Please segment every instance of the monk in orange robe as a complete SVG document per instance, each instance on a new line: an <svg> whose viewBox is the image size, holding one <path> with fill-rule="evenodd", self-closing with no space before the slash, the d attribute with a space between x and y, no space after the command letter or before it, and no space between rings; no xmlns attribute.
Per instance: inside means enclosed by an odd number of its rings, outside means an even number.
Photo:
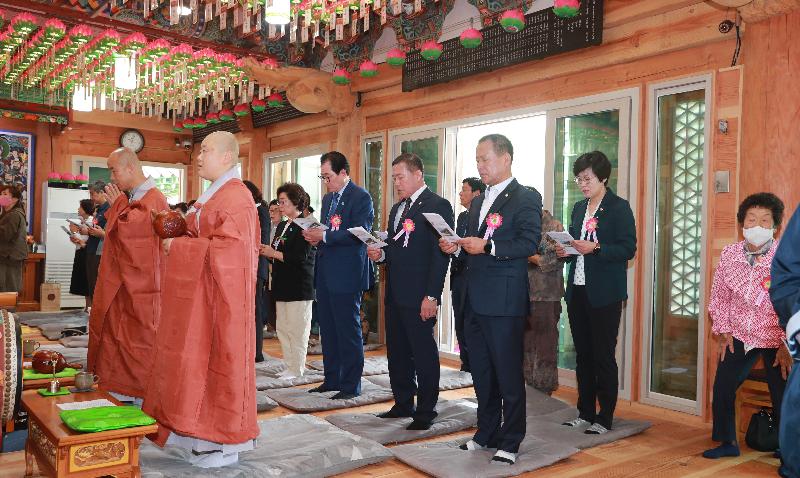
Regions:
<svg viewBox="0 0 800 478"><path fill-rule="evenodd" d="M155 334L160 311L161 274L162 264L160 238L154 233L150 211L168 208L166 197L157 189L153 180L145 176L136 154L128 148L119 148L109 155L108 162L112 183L106 189L110 207L106 214L107 221L105 230L96 228L96 234L104 238L103 251L89 324L89 344L86 367L100 377L99 388L113 393L122 400L139 400L144 396L150 372L153 366Z"/></svg>
<svg viewBox="0 0 800 478"><path fill-rule="evenodd" d="M213 182L189 211L186 217L188 236L163 240L163 250L167 255L161 321L157 335L155 353L160 369L152 374L143 410L158 420L159 433L150 437L157 445L177 445L194 451L192 464L203 467L223 466L238 461L238 452L252 449L259 430L256 420L255 375L253 363L255 337L254 308L255 287L260 236L257 214L252 195L240 179L236 166L239 147L234 135L227 132L214 132L203 140L198 160L199 176Z"/></svg>

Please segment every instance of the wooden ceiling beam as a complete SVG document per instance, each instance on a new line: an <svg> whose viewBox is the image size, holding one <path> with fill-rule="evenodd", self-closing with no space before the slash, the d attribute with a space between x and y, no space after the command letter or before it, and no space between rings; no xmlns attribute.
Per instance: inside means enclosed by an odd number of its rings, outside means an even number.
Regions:
<svg viewBox="0 0 800 478"><path fill-rule="evenodd" d="M28 0L0 0L0 7L6 8L12 11L33 13L48 18L54 17L72 25L81 23L103 29L112 28L124 33L140 32L151 40L159 38L163 38L178 43L186 43L197 48L210 48L216 51L228 52L243 57L250 56L262 59L267 57L267 53L253 52L252 50L213 42L178 34L169 30L124 22L105 16L91 18L85 12L75 10L68 6L54 5L32 2Z"/></svg>

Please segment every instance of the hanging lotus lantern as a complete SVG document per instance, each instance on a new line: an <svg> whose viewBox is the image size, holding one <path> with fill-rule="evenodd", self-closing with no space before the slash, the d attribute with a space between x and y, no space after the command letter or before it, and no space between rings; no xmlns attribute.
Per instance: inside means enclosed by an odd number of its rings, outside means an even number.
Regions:
<svg viewBox="0 0 800 478"><path fill-rule="evenodd" d="M579 13L580 5L580 0L555 0L553 10L554 14L558 17L563 18L571 18L575 16Z"/></svg>
<svg viewBox="0 0 800 478"><path fill-rule="evenodd" d="M89 178L87 175L83 174L79 174L75 176L75 182L79 184L88 184Z"/></svg>
<svg viewBox="0 0 800 478"><path fill-rule="evenodd" d="M17 33L22 33L26 34L31 32L35 30L37 26L36 18L31 14L26 12L23 12L18 14L12 19L11 24L11 28Z"/></svg>
<svg viewBox="0 0 800 478"><path fill-rule="evenodd" d="M207 125L205 118L201 116L194 118L194 127L198 129L203 128L205 128Z"/></svg>
<svg viewBox="0 0 800 478"><path fill-rule="evenodd" d="M247 116L249 113L249 109L250 111L249 105L245 103L241 103L243 104L236 105L233 110L235 115L241 117Z"/></svg>
<svg viewBox="0 0 800 478"><path fill-rule="evenodd" d="M515 33L525 29L525 17L522 11L517 9L513 9L504 12L500 18L500 23L506 32Z"/></svg>
<svg viewBox="0 0 800 478"><path fill-rule="evenodd" d="M266 102L262 99L258 98L254 98L252 102L251 103L252 110L259 113L265 111L266 107Z"/></svg>
<svg viewBox="0 0 800 478"><path fill-rule="evenodd" d="M406 60L406 54L404 51L397 48L395 48L388 51L386 57L386 61L390 66L395 67L401 67L405 64Z"/></svg>
<svg viewBox="0 0 800 478"><path fill-rule="evenodd" d="M279 108L285 106L283 97L280 93L276 92L269 95L267 99L267 104L271 107L275 108Z"/></svg>
<svg viewBox="0 0 800 478"><path fill-rule="evenodd" d="M442 53L442 45L434 40L428 40L422 44L420 49L421 55L425 60L432 61L438 60Z"/></svg>
<svg viewBox="0 0 800 478"><path fill-rule="evenodd" d="M48 183L56 182L60 182L61 180L61 174L57 172L50 172L47 177Z"/></svg>
<svg viewBox="0 0 800 478"><path fill-rule="evenodd" d="M349 84L351 80L351 76L349 72L342 68L338 68L333 71L332 81L336 84L341 86Z"/></svg>
<svg viewBox="0 0 800 478"><path fill-rule="evenodd" d="M230 121L234 120L235 117L234 112L227 108L223 108L219 113L219 117L221 121Z"/></svg>
<svg viewBox="0 0 800 478"><path fill-rule="evenodd" d="M368 59L361 63L359 70L359 75L363 78L372 78L378 75L378 69L375 63Z"/></svg>
<svg viewBox="0 0 800 478"><path fill-rule="evenodd" d="M220 119L218 113L213 112L209 112L206 116L206 122L209 124L216 124L220 123Z"/></svg>
<svg viewBox="0 0 800 478"><path fill-rule="evenodd" d="M480 30L474 28L470 28L461 33L459 38L460 44L465 48L471 49L476 48L481 45L483 40L483 36Z"/></svg>
<svg viewBox="0 0 800 478"><path fill-rule="evenodd" d="M72 184L75 182L75 177L72 173L66 172L68 173L63 173L61 176L61 181L65 183Z"/></svg>
<svg viewBox="0 0 800 478"><path fill-rule="evenodd" d="M173 129L176 132L182 132L184 129L184 125L183 121L178 121L174 124Z"/></svg>

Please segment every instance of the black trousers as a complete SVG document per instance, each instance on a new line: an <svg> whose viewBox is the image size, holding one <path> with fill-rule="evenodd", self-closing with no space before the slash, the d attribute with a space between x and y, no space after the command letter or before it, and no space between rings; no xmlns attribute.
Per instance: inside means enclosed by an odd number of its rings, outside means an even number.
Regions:
<svg viewBox="0 0 800 478"><path fill-rule="evenodd" d="M255 357L256 360L263 360L263 329L268 320L269 312L268 303L269 305L269 292L266 286L267 282L265 279L257 278L256 286L255 309L256 338Z"/></svg>
<svg viewBox="0 0 800 478"><path fill-rule="evenodd" d="M462 364L461 370L470 371L470 364L468 352L468 347L464 327L464 307L460 299L462 292L453 289L451 294L454 314L454 326L459 348L460 360Z"/></svg>
<svg viewBox="0 0 800 478"><path fill-rule="evenodd" d="M578 404L579 417L592 423L598 423L608 429L612 429L613 417L618 395L619 382L618 375L618 367L615 356L622 306L622 301L601 307L592 307L588 299L585 286L573 286L571 299L567 306L570 325L576 352L576 375L578 386ZM598 401L600 406L599 414L596 407Z"/></svg>
<svg viewBox="0 0 800 478"><path fill-rule="evenodd" d="M522 367L523 357L523 336L525 317L495 316L476 315L467 302L465 306L465 332L469 346L472 374L478 405L477 431L473 438L478 444L510 452L517 453L526 432L526 394Z"/></svg>
<svg viewBox="0 0 800 478"><path fill-rule="evenodd" d="M386 310L386 333L388 366L391 386L395 401L394 410L402 414L412 415L415 420L431 423L437 415L435 408L438 400L439 390L440 367L437 345L433 334L436 318L422 321L419 308L412 308L389 305ZM416 395L416 408L413 400Z"/></svg>
<svg viewBox="0 0 800 478"><path fill-rule="evenodd" d="M786 382L781 375L780 367L773 366L778 349L766 349L762 348L752 349L745 354L743 342L733 338L734 352L727 351L724 360L718 363L714 384L712 406L713 418L712 439L716 441L735 442L737 438L735 419L735 402L737 390L748 376L751 369L759 356L763 358L769 390L773 406L773 413L777 423L779 423L782 400L786 386Z"/></svg>

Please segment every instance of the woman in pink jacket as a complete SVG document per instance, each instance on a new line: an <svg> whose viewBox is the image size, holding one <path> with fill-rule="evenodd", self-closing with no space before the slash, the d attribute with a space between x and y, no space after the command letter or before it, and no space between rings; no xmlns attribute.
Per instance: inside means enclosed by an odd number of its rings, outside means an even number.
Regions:
<svg viewBox="0 0 800 478"><path fill-rule="evenodd" d="M736 438L735 415L735 396L737 390L758 358L763 357L775 417L778 421L787 376L792 364L792 360L784 343L785 333L779 324L769 296L770 268L778 243L776 237L780 229L785 205L772 193L758 193L747 197L738 208L737 219L746 240L729 245L723 249L714 277L708 309L713 323L712 331L717 336L719 360L713 390L713 424L712 439L721 442L720 446L705 451L702 456L712 459L740 455Z"/></svg>

